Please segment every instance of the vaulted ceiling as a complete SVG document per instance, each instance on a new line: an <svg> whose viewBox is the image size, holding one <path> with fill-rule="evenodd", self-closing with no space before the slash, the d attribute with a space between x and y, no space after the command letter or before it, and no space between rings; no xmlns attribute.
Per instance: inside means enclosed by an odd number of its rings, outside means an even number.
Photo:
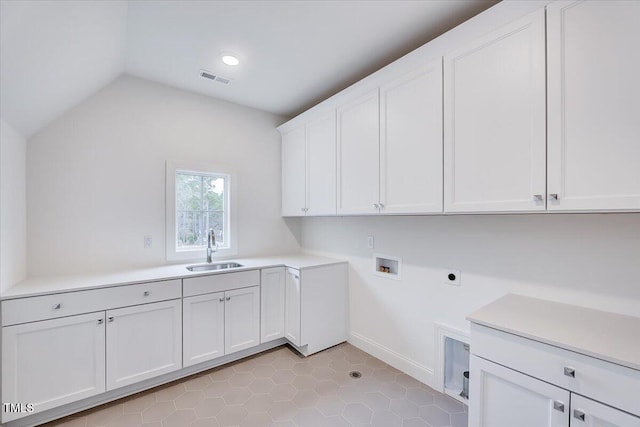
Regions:
<svg viewBox="0 0 640 427"><path fill-rule="evenodd" d="M496 0L348 1L162 1L0 0L0 115L27 138L125 72L133 75L285 116L294 116L496 3ZM232 80L228 86L198 76L201 68ZM241 60L240 66L230 67L221 62L220 53L231 51Z"/></svg>

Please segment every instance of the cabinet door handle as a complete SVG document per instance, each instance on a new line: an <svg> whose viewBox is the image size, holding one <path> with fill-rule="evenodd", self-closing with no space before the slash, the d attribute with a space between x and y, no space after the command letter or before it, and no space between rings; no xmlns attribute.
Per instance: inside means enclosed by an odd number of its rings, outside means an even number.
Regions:
<svg viewBox="0 0 640 427"><path fill-rule="evenodd" d="M143 293L143 297L144 295L145 297L150 295L150 291L144 291Z"/></svg>
<svg viewBox="0 0 640 427"><path fill-rule="evenodd" d="M56 310L61 309L61 303L56 303L58 304L54 304L52 307L52 309Z"/></svg>
<svg viewBox="0 0 640 427"><path fill-rule="evenodd" d="M558 194L556 193L551 193L553 194L549 194L549 199L553 201L557 201L558 199Z"/></svg>
<svg viewBox="0 0 640 427"><path fill-rule="evenodd" d="M575 378L575 373L576 375L575 369L571 367L564 367L564 375L569 377L571 378Z"/></svg>
<svg viewBox="0 0 640 427"><path fill-rule="evenodd" d="M375 209L379 209L379 207L380 207L378 203L377 203L373 204L373 205Z"/></svg>
<svg viewBox="0 0 640 427"><path fill-rule="evenodd" d="M533 196L534 200L534 201L538 202L543 200L543 198L541 194L536 194Z"/></svg>
<svg viewBox="0 0 640 427"><path fill-rule="evenodd" d="M384 204L380 203L378 205L379 209L384 209Z"/></svg>
<svg viewBox="0 0 640 427"><path fill-rule="evenodd" d="M98 325L100 325L104 323L104 319L98 319L97 322Z"/></svg>
<svg viewBox="0 0 640 427"><path fill-rule="evenodd" d="M564 410L565 406L563 402L558 401L554 401L554 409L560 412L564 413Z"/></svg>
<svg viewBox="0 0 640 427"><path fill-rule="evenodd" d="M228 301L232 298L229 296L228 296L226 297L226 301Z"/></svg>
<svg viewBox="0 0 640 427"><path fill-rule="evenodd" d="M304 212L305 212L305 208L301 208L301 211Z"/></svg>
<svg viewBox="0 0 640 427"><path fill-rule="evenodd" d="M114 321L114 317L108 317L108 322L110 323Z"/></svg>
<svg viewBox="0 0 640 427"><path fill-rule="evenodd" d="M584 422L585 420L585 416L586 416L585 412L582 411L577 409L574 409L573 414L574 418L578 419L580 421Z"/></svg>
<svg viewBox="0 0 640 427"><path fill-rule="evenodd" d="M224 302L224 297L220 297L219 300L219 302Z"/></svg>

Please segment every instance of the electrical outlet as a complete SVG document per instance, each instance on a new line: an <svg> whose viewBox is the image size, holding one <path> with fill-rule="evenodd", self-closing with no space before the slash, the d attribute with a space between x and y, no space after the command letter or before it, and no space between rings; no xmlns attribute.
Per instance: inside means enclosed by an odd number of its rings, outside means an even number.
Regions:
<svg viewBox="0 0 640 427"><path fill-rule="evenodd" d="M150 236L145 236L144 239L144 248L150 248L152 245L152 237Z"/></svg>
<svg viewBox="0 0 640 427"><path fill-rule="evenodd" d="M367 248L372 249L374 248L374 236L367 236Z"/></svg>
<svg viewBox="0 0 640 427"><path fill-rule="evenodd" d="M456 286L460 286L461 284L461 272L458 270L447 270L446 273L445 280L445 284L453 285Z"/></svg>

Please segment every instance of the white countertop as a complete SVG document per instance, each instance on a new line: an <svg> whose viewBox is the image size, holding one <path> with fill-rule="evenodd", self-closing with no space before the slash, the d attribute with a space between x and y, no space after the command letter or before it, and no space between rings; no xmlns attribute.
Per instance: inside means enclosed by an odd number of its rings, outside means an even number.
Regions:
<svg viewBox="0 0 640 427"><path fill-rule="evenodd" d="M15 285L4 292L0 298L2 300L65 292L99 288L104 287L154 281L166 280L226 273L261 268L284 266L299 269L303 269L346 262L342 260L303 254L293 254L280 256L260 258L247 258L228 260L216 260L212 263L238 262L242 267L229 269L192 272L186 269L187 266L205 264L205 262L193 262L186 264L167 265L149 268L98 274L91 274L60 276L46 276L29 278Z"/></svg>
<svg viewBox="0 0 640 427"><path fill-rule="evenodd" d="M555 346L635 369L640 370L640 317L629 316L511 294L509 294L470 314L467 318L471 322Z"/></svg>

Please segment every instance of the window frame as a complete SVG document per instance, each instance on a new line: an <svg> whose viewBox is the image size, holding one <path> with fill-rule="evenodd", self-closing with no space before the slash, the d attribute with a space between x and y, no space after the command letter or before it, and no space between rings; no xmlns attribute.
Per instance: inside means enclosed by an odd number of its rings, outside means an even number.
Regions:
<svg viewBox="0 0 640 427"><path fill-rule="evenodd" d="M199 164L192 162L186 162L166 161L165 177L166 233L165 237L166 245L166 261L206 261L206 246L180 250L177 246L177 223L176 184L177 174L181 172L193 175L223 177L225 181L223 222L225 241L225 246L219 246L212 256L218 258L237 254L237 242L236 238L234 198L231 194L235 192L234 183L231 171L227 168L209 164Z"/></svg>

